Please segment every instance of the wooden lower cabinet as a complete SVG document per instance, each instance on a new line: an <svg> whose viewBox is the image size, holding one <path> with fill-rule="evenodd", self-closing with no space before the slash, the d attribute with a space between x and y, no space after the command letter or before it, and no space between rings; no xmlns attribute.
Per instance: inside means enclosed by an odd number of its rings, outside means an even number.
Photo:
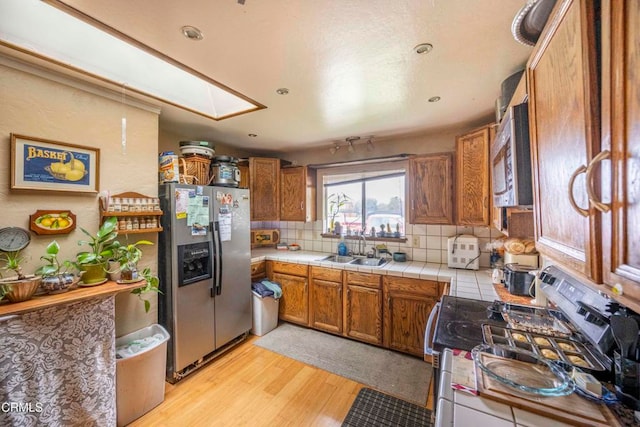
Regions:
<svg viewBox="0 0 640 427"><path fill-rule="evenodd" d="M309 308L308 265L286 263L275 261L268 261L267 266L267 275L269 279L279 284L282 289L282 296L279 303L279 319L306 326L309 326Z"/></svg>
<svg viewBox="0 0 640 427"><path fill-rule="evenodd" d="M422 280L389 276L385 276L383 280L384 304L384 318L383 343L385 347L423 357L424 351L424 334L429 314L444 288L444 284L433 281Z"/></svg>
<svg viewBox="0 0 640 427"><path fill-rule="evenodd" d="M310 326L317 329L337 334L342 334L343 330L343 293L342 270L338 270L327 268L311 266L310 283Z"/></svg>
<svg viewBox="0 0 640 427"><path fill-rule="evenodd" d="M279 319L375 345L422 357L424 350L424 333L429 313L436 302L446 289L447 284L433 281L365 273L275 261L266 261L266 272L269 279L280 284L283 293L279 305Z"/></svg>
<svg viewBox="0 0 640 427"><path fill-rule="evenodd" d="M266 261L260 261L252 263L251 264L251 278L252 282L255 282L260 280L266 278Z"/></svg>
<svg viewBox="0 0 640 427"><path fill-rule="evenodd" d="M357 340L380 346L383 344L382 315L382 299L381 276L376 274L349 272L345 272L344 328L344 335Z"/></svg>

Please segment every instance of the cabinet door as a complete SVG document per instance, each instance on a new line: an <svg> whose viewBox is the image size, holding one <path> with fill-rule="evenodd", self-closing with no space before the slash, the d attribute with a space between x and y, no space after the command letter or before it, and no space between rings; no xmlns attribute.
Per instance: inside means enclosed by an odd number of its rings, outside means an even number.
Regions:
<svg viewBox="0 0 640 427"><path fill-rule="evenodd" d="M456 138L456 224L472 226L489 226L489 125L482 128Z"/></svg>
<svg viewBox="0 0 640 427"><path fill-rule="evenodd" d="M266 261L258 261L260 262L255 262L251 264L251 278L252 282L260 280L265 278L266 276Z"/></svg>
<svg viewBox="0 0 640 427"><path fill-rule="evenodd" d="M610 151L611 161L603 161L601 166L610 168L602 171L603 195L607 197L611 211L603 215L603 238L604 282L610 285L624 284L624 295L640 303L640 78L638 74L640 67L640 3L636 1L612 0L604 3L610 8L602 7L606 13L603 19L603 69L603 150Z"/></svg>
<svg viewBox="0 0 640 427"><path fill-rule="evenodd" d="M262 221L266 220L273 221L279 220L280 212L280 189L279 185L280 169L280 160L273 158L259 158L249 157L250 175L251 205L251 220L256 221Z"/></svg>
<svg viewBox="0 0 640 427"><path fill-rule="evenodd" d="M386 300L384 310L384 339L385 347L423 357L424 353L424 334L429 313L436 302L436 298L425 296L420 294L408 293L393 290L388 292L385 296Z"/></svg>
<svg viewBox="0 0 640 427"><path fill-rule="evenodd" d="M595 53L596 45L594 29L595 23L593 2L585 0L565 0L557 4L533 53L528 66L530 130L534 179L534 206L536 246L541 253L587 277L599 282L601 274L600 264L601 252L599 217L594 208L589 207L585 177L586 166L594 154L599 151L599 102Z"/></svg>
<svg viewBox="0 0 640 427"><path fill-rule="evenodd" d="M304 167L282 168L280 172L281 198L281 205L280 220L293 221L315 221L315 200L316 196L315 181L315 170Z"/></svg>
<svg viewBox="0 0 640 427"><path fill-rule="evenodd" d="M309 313L308 282L306 277L293 276L279 273L273 273L272 277L275 282L279 283L282 289L282 296L279 303L279 318L283 320L307 326L309 318Z"/></svg>
<svg viewBox="0 0 640 427"><path fill-rule="evenodd" d="M376 345L382 345L382 294L381 290L347 283L346 288L345 315L345 336Z"/></svg>
<svg viewBox="0 0 640 427"><path fill-rule="evenodd" d="M343 315L342 282L336 282L319 279L312 279L311 286L311 327L333 333L342 334L343 328Z"/></svg>
<svg viewBox="0 0 640 427"><path fill-rule="evenodd" d="M453 157L451 153L438 154L412 157L409 162L410 177L409 188L409 198L411 200L410 219L411 224L453 224Z"/></svg>

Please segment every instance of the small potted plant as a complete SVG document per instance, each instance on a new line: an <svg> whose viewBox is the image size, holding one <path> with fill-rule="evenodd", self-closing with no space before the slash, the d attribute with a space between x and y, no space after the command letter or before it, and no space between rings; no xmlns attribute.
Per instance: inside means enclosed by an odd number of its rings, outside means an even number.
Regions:
<svg viewBox="0 0 640 427"><path fill-rule="evenodd" d="M146 283L144 287L137 288L132 290L131 293L135 295L144 302L145 312L149 312L151 304L148 299L143 298L143 294L144 295L150 292L162 293L159 289L159 278L151 273L151 269L147 267L139 274L145 279Z"/></svg>
<svg viewBox="0 0 640 427"><path fill-rule="evenodd" d="M29 300L37 290L41 282L41 276L29 275L24 275L21 264L24 260L20 250L9 252L0 252L0 261L4 261L4 266L0 268L0 277L2 277L1 270L12 270L17 276L5 279L0 281L1 292L10 302L19 302Z"/></svg>
<svg viewBox="0 0 640 427"><path fill-rule="evenodd" d="M42 279L41 288L49 294L54 294L68 291L71 287L77 283L77 279L75 275L68 271L74 264L67 260L61 262L56 258L61 248L55 239L46 248L46 254L39 258L47 263L36 270L36 274L42 275Z"/></svg>
<svg viewBox="0 0 640 427"><path fill-rule="evenodd" d="M83 228L79 228L91 239L78 241L78 245L88 245L91 250L79 252L76 256L75 267L82 272L81 280L84 284L93 285L106 281L108 266L108 261L114 257L114 251L119 245L116 240L117 234L117 217L109 217L101 225L95 235L91 234Z"/></svg>
<svg viewBox="0 0 640 427"><path fill-rule="evenodd" d="M124 283L128 282L132 282L142 279L139 277L137 265L143 255L142 250L138 247L141 245L153 245L152 241L145 240L141 240L132 244L122 245L118 242L114 250L114 255L113 259L119 264L117 270L120 274L119 280Z"/></svg>

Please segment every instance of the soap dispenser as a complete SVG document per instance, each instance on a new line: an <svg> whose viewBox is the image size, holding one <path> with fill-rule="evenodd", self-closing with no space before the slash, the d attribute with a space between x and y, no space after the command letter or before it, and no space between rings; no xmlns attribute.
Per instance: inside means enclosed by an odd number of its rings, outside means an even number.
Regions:
<svg viewBox="0 0 640 427"><path fill-rule="evenodd" d="M341 235L339 244L338 245L338 249L337 251L339 256L346 256L348 253L348 249L346 244L344 240L344 236L342 235Z"/></svg>

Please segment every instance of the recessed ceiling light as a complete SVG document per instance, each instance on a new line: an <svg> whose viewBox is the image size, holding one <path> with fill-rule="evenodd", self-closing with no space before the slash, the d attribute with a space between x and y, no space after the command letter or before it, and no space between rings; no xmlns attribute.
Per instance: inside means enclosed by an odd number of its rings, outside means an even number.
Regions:
<svg viewBox="0 0 640 427"><path fill-rule="evenodd" d="M439 96L434 96L430 98L427 101L432 103L437 102L441 100L441 97Z"/></svg>
<svg viewBox="0 0 640 427"><path fill-rule="evenodd" d="M191 40L202 40L204 37L203 33L198 28L191 26L183 26L181 29L182 34L186 37Z"/></svg>
<svg viewBox="0 0 640 427"><path fill-rule="evenodd" d="M248 136L253 138L257 137L257 134L251 133L249 133Z"/></svg>
<svg viewBox="0 0 640 427"><path fill-rule="evenodd" d="M287 95L289 93L289 89L287 88L278 88L276 91L277 94L282 95Z"/></svg>
<svg viewBox="0 0 640 427"><path fill-rule="evenodd" d="M428 53L433 49L433 45L429 43L422 43L414 47L414 51L418 54L424 54Z"/></svg>

